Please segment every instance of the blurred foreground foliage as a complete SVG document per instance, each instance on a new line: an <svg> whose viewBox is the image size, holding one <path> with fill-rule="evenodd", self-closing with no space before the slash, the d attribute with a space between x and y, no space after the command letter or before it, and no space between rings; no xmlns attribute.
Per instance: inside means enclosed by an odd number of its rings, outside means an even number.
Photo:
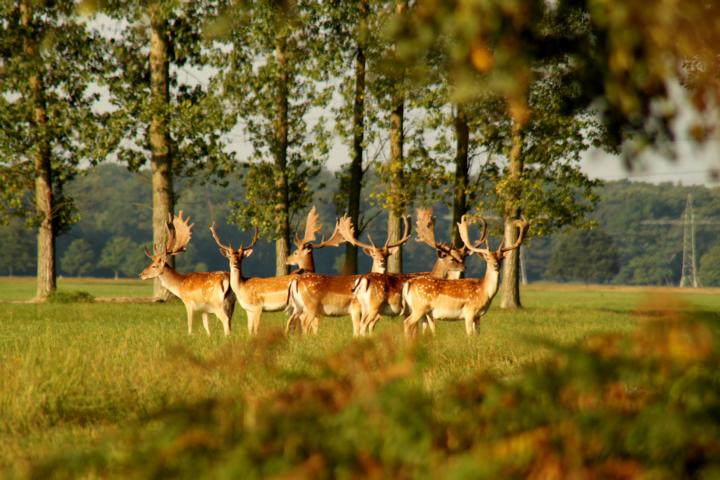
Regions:
<svg viewBox="0 0 720 480"><path fill-rule="evenodd" d="M412 344L385 337L353 342L350 346L317 362L302 374L280 363L279 354L292 343L276 331L232 349L228 346L211 359L201 360L182 348L170 353L178 375L196 379L200 390L204 379L223 370L237 374L237 391L227 391L220 396L208 393L199 401L172 403L114 436L100 441L91 451L68 451L25 472L32 478L71 477L177 478L334 478L338 477L389 478L429 477L438 478L717 478L720 473L720 381L717 314L683 314L684 306L656 298L638 311L640 326L635 333L594 335L574 346L553 347L553 355L507 379L470 371L440 394L427 392L422 383L428 360L428 344L424 341ZM264 393L249 387L261 375L286 380L289 387Z"/></svg>

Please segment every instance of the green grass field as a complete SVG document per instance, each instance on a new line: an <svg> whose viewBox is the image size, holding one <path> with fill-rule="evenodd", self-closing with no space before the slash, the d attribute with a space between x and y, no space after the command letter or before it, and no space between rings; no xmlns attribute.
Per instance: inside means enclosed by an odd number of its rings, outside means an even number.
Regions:
<svg viewBox="0 0 720 480"><path fill-rule="evenodd" d="M231 337L224 338L219 320L211 319L211 337L206 336L198 320L193 336L187 335L183 304L120 303L40 304L7 302L31 299L35 285L28 279L1 279L0 286L0 372L0 476L44 476L47 471L56 476L123 476L129 472L155 477L159 470L146 470L144 457L166 439L179 437L183 422L161 420L171 411L229 399L245 408L261 409L262 398L275 398L311 379L312 389L341 378L357 379L366 370L352 365L370 363L372 376L387 365L405 365L404 358L413 358L412 373L407 373L406 384L429 402L442 402L459 384L488 374L501 382L525 378L531 370L553 358L557 350L583 343L588 336L615 334L629 335L668 309L690 315L702 315L717 323L720 306L720 292L549 285L530 285L523 290L525 309L505 312L494 306L482 321L478 337L466 338L462 322L439 322L436 339L422 339L416 344L403 339L400 319L383 319L373 340L353 341L348 318L324 319L317 336L285 339L276 334L284 324L284 314L264 314L260 340L252 341L247 337L244 311L236 310ZM87 291L97 298L150 296L150 284L131 280L103 281L64 279L59 289ZM252 470L247 462L231 471L213 469L210 478L232 478ZM255 476L293 471L290 466L253 470ZM171 476L193 476L197 472L181 463ZM145 441L153 444L139 453L134 450Z"/></svg>

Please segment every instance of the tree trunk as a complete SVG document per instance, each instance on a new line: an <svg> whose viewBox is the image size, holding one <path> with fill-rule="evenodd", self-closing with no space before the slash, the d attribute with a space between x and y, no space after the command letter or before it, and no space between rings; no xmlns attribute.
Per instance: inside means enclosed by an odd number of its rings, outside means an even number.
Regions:
<svg viewBox="0 0 720 480"><path fill-rule="evenodd" d="M462 246L462 241L459 236L457 224L463 215L468 211L466 195L468 183L468 162L469 140L469 129L466 114L461 105L457 105L454 122L456 137L455 174L454 183L453 210L452 239L452 244L458 247Z"/></svg>
<svg viewBox="0 0 720 480"><path fill-rule="evenodd" d="M519 281L519 248L511 251L504 261L502 276L501 309L521 308ZM509 156L509 168L508 175L513 179L519 181L523 171L522 148L523 139L520 122L512 118L511 130L512 144ZM506 199L504 238L504 245L513 245L517 238L517 229L513 223L519 217L520 211L517 198Z"/></svg>
<svg viewBox="0 0 720 480"><path fill-rule="evenodd" d="M402 86L404 73L400 72L395 81L395 90L390 118L390 165L389 172L390 176L391 206L388 215L388 238L391 244L401 239L401 226L402 216L404 212L403 183L404 109L404 96L402 92ZM395 254L389 256L386 269L391 273L402 273L403 269L402 260L402 248L398 248ZM407 0L399 0L396 4L396 14L401 16L407 9Z"/></svg>
<svg viewBox="0 0 720 480"><path fill-rule="evenodd" d="M36 214L40 221L37 233L37 272L36 299L43 301L56 290L55 241L54 200L52 188L52 167L47 125L47 113L43 80L38 71L33 71L28 78L29 87L32 93L35 152L34 156L35 198ZM24 52L31 61L37 61L38 52L37 45L32 39L25 37L23 44ZM22 1L20 5L21 19L23 26L30 28L32 13L28 1Z"/></svg>
<svg viewBox="0 0 720 480"><path fill-rule="evenodd" d="M166 35L166 22L160 18L154 7L151 11L151 41L149 57L151 90L152 100L155 110L152 115L149 132L149 136L151 152L151 179L153 195L153 244L165 245L166 237L166 223L173 214L174 210L174 198L172 174L172 148L166 118L169 101L169 76L168 39ZM153 284L153 295L156 300L167 300L171 294L162 287L160 281L156 278ZM169 260L174 264L174 258Z"/></svg>
<svg viewBox="0 0 720 480"><path fill-rule="evenodd" d="M365 78L365 71L366 65L363 42L358 40L355 68L355 89L353 115L353 156L350 168L350 182L348 196L348 213L356 229L358 236L361 232L359 223L361 193L363 174L363 156L364 122ZM357 247L346 241L345 259L343 273L347 275L357 273L357 263L358 251Z"/></svg>
<svg viewBox="0 0 720 480"><path fill-rule="evenodd" d="M403 210L402 200L403 176L403 148L404 138L403 131L404 109L404 99L402 95L397 95L391 114L390 151L390 182L391 196L393 200L388 215L388 238L391 244L401 239L401 225ZM387 267L389 273L402 273L402 249L400 248L394 254L389 256Z"/></svg>
<svg viewBox="0 0 720 480"><path fill-rule="evenodd" d="M287 173L288 125L288 86L289 78L286 70L285 45L284 37L278 36L275 55L278 66L278 93L276 101L275 140L274 150L275 174L275 184L277 197L276 210L276 275L286 275L289 270L286 260L289 253L289 197Z"/></svg>

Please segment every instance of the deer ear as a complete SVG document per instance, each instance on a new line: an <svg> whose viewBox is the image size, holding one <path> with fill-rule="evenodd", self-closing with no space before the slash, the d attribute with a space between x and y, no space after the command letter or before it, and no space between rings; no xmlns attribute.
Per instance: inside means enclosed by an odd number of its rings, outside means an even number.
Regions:
<svg viewBox="0 0 720 480"><path fill-rule="evenodd" d="M400 247L401 246L393 246L395 247L391 247L388 249L389 255L392 255L399 251Z"/></svg>
<svg viewBox="0 0 720 480"><path fill-rule="evenodd" d="M445 251L441 250L436 250L438 258L443 258L447 257L447 253Z"/></svg>
<svg viewBox="0 0 720 480"><path fill-rule="evenodd" d="M362 249L365 254L371 257L373 256L373 250L369 248L363 247Z"/></svg>
<svg viewBox="0 0 720 480"><path fill-rule="evenodd" d="M253 250L253 248L249 248L251 249L243 250L243 255L244 257L248 257L252 254Z"/></svg>

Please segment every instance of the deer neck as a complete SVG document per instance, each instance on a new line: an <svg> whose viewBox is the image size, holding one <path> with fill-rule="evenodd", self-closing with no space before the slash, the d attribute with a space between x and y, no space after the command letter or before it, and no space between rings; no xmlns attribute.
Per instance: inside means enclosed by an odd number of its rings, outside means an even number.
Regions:
<svg viewBox="0 0 720 480"><path fill-rule="evenodd" d="M498 291L499 281L499 269L495 269L493 266L488 263L486 266L486 270L483 284L486 289L489 299L492 299Z"/></svg>
<svg viewBox="0 0 720 480"><path fill-rule="evenodd" d="M448 273L448 269L446 265L442 260L438 258L433 266L432 270L430 272L430 276L437 278L446 278Z"/></svg>
<svg viewBox="0 0 720 480"><path fill-rule="evenodd" d="M232 262L230 262L230 279L231 289L236 292L239 292L242 288L246 280L243 278L241 265L236 265Z"/></svg>
<svg viewBox="0 0 720 480"><path fill-rule="evenodd" d="M163 270L162 274L159 276L161 284L164 288L171 292L174 296L180 297L180 293L179 291L181 282L186 276L178 272L169 265L166 265Z"/></svg>
<svg viewBox="0 0 720 480"><path fill-rule="evenodd" d="M378 262L374 261L373 262L371 270L371 273L379 273L383 274L388 272L386 267L382 267Z"/></svg>

